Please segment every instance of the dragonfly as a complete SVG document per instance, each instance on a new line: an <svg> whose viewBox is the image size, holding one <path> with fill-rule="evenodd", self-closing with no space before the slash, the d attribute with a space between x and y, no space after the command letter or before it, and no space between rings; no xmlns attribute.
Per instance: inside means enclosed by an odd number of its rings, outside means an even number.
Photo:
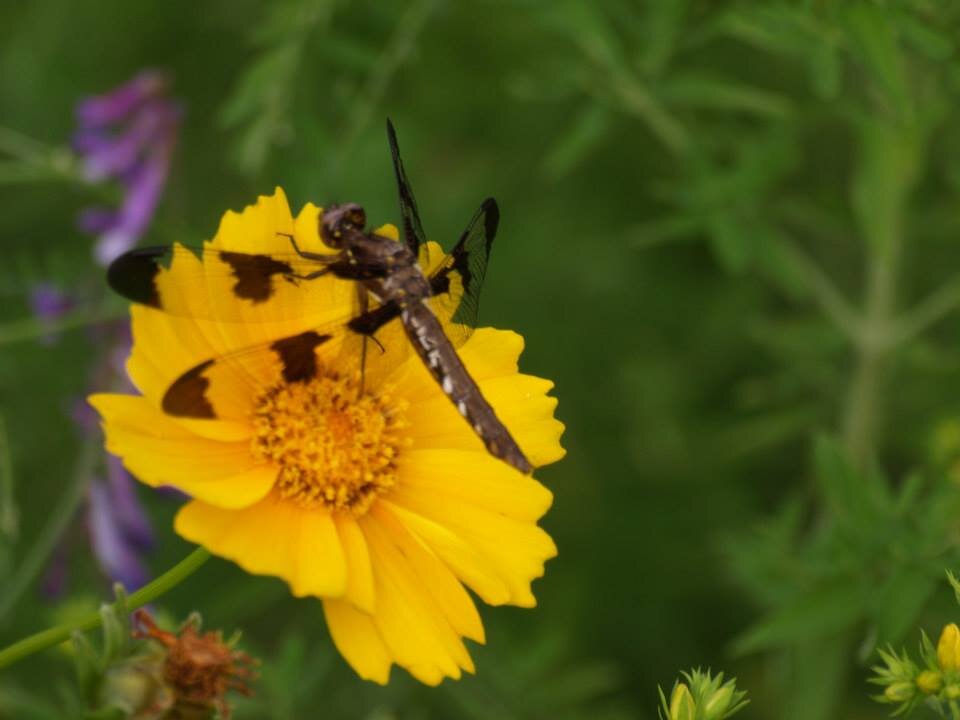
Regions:
<svg viewBox="0 0 960 720"><path fill-rule="evenodd" d="M250 321L250 313L237 311L270 302L301 303L293 289L329 275L352 284L356 293L355 312L261 346L241 348L210 358L183 372L167 389L161 402L165 413L179 418L216 419L216 411L207 396L210 374L218 366L260 353L271 353L280 361L286 382L307 381L317 374L316 349L339 338L344 347L356 347L362 379L371 342L384 352L388 349L377 337L401 327L408 348L415 352L441 389L491 454L528 475L534 468L462 362L457 351L476 326L480 292L501 215L493 197L484 200L449 253L432 264L415 196L401 160L395 127L387 119L387 135L398 192L402 235L400 242L368 228L366 214L361 205L352 202L327 206L320 216L318 231L325 253L301 248L293 235L283 235L290 245L289 252L245 253L179 244L132 249L114 260L106 271L110 288L132 302L168 312L216 322ZM201 307L191 306L161 276L170 263L187 254L195 261L181 263L182 268L194 268L194 279L188 270L175 274L179 282L209 282L212 267L222 268L230 287L229 302ZM436 313L452 321L444 326ZM293 314L310 310L297 306ZM335 293L343 284L333 283Z"/></svg>

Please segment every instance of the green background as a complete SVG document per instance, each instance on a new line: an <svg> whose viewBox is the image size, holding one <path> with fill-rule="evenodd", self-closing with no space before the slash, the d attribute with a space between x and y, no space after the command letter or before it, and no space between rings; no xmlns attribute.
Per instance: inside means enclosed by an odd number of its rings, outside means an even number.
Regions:
<svg viewBox="0 0 960 720"><path fill-rule="evenodd" d="M481 324L517 329L527 340L523 370L555 381L568 457L537 474L557 498L544 523L561 550L535 588L538 609L484 608L489 645L476 649L477 676L430 690L396 669L387 689L359 681L332 648L318 603L290 598L284 585L215 560L161 602L173 618L200 609L208 626L244 630L244 646L264 661L256 699L238 704L237 718L653 718L658 688L698 664L735 675L753 699L743 718L880 718L865 680L879 644L909 645L960 615L942 570L956 566L960 437L960 255L958 250L960 10L940 2L673 2L338 2L327 0L142 3L39 1L0 7L0 268L0 466L7 523L0 537L0 607L49 520L85 481L82 443L67 413L73 399L86 393L101 340L92 330L99 312L122 313L116 298L101 306L102 272L91 260L91 240L75 230L75 214L105 193L80 182L66 150L77 100L112 88L146 66L168 71L187 112L169 184L145 243L196 242L213 234L220 215L282 185L293 204L361 201L374 222L397 221L396 201L383 124L393 118L429 236L449 244L485 196L497 197L503 217L484 291ZM0 643L14 640L108 596L79 519L71 526L71 594L58 605L41 600L34 581L0 619ZM64 653L53 650L0 673L0 718L64 717L73 676ZM87 299L56 346L41 345L27 302L29 289L47 279ZM189 551L169 528L176 503L140 489L161 539L148 564L159 573Z"/></svg>

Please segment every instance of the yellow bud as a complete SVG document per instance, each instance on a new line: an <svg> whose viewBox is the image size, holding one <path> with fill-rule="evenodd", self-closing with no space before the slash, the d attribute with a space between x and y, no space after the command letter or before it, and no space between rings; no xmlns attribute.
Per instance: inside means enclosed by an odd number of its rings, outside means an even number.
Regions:
<svg viewBox="0 0 960 720"><path fill-rule="evenodd" d="M943 678L939 672L927 670L920 673L916 679L916 686L925 694L929 695L939 692L943 685Z"/></svg>
<svg viewBox="0 0 960 720"><path fill-rule="evenodd" d="M670 705L670 720L695 720L696 709L694 700L686 684L681 683L675 687L672 695Z"/></svg>
<svg viewBox="0 0 960 720"><path fill-rule="evenodd" d="M945 672L955 671L960 669L960 627L953 623L944 627L939 640L937 648L937 653L938 663Z"/></svg>
<svg viewBox="0 0 960 720"><path fill-rule="evenodd" d="M947 699L954 700L960 698L960 686L950 684L945 689L945 694Z"/></svg>
<svg viewBox="0 0 960 720"><path fill-rule="evenodd" d="M898 703L909 701L915 695L915 688L912 682L897 682L888 686L884 691L884 695L887 700Z"/></svg>

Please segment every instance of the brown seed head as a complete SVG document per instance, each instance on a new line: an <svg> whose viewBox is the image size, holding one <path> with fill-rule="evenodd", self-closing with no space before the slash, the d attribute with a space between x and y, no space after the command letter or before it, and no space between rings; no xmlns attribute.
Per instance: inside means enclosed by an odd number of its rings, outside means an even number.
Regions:
<svg viewBox="0 0 960 720"><path fill-rule="evenodd" d="M189 707L217 708L224 720L230 717L230 708L225 697L228 690L234 690L244 695L251 695L252 691L247 683L257 675L251 668L258 662L245 653L234 650L224 642L219 632L199 633L199 621L193 617L177 634L161 630L147 611L140 609L134 615L135 625L141 629L134 630L135 637L155 640L167 649L163 670L163 679L172 691L177 705Z"/></svg>

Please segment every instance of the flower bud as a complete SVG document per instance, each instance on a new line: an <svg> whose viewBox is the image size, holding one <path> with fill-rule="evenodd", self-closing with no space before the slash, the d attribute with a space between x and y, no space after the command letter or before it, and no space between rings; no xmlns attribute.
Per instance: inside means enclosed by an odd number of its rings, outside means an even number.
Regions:
<svg viewBox="0 0 960 720"><path fill-rule="evenodd" d="M943 679L941 673L934 671L928 670L920 673L916 679L916 684L922 693L929 695L938 693L943 686Z"/></svg>
<svg viewBox="0 0 960 720"><path fill-rule="evenodd" d="M891 684L884 690L884 696L888 701L896 703L907 702L912 699L916 691L914 683L903 681Z"/></svg>
<svg viewBox="0 0 960 720"><path fill-rule="evenodd" d="M670 720L695 720L696 712L696 708L694 700L686 684L681 682L675 687L671 697L670 708Z"/></svg>
<svg viewBox="0 0 960 720"><path fill-rule="evenodd" d="M734 687L731 683L721 687L706 700L704 707L703 720L721 720L726 717L726 712L730 706L734 695Z"/></svg>
<svg viewBox="0 0 960 720"><path fill-rule="evenodd" d="M937 657L938 663L941 669L946 672L957 671L960 667L960 627L953 623L944 627L937 646Z"/></svg>
<svg viewBox="0 0 960 720"><path fill-rule="evenodd" d="M951 684L946 686L944 693L948 700L955 700L960 698L960 686L953 684Z"/></svg>

